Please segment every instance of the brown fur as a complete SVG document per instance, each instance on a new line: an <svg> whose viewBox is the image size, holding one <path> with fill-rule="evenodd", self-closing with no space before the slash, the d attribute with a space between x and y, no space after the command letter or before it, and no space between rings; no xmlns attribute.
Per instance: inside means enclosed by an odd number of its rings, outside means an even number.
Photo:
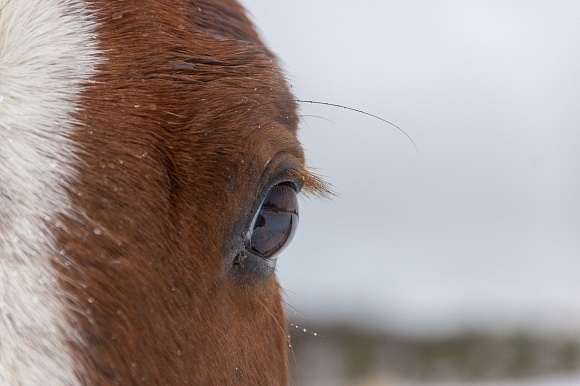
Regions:
<svg viewBox="0 0 580 386"><path fill-rule="evenodd" d="M80 146L78 176L69 193L75 209L74 216L64 218L59 242L69 262L59 265L63 287L70 295L71 329L79 331L82 343L73 347L78 356L79 377L88 385L128 384L199 385L281 385L287 383L287 334L278 283L275 278L236 278L230 274L226 250L236 228L250 216L249 210L276 171L289 169L303 174L303 153L296 137L297 119L293 99L271 53L262 44L240 6L234 1L94 0L99 20L98 41L108 60L98 67L99 74L83 97L78 118L82 124L72 139Z"/></svg>

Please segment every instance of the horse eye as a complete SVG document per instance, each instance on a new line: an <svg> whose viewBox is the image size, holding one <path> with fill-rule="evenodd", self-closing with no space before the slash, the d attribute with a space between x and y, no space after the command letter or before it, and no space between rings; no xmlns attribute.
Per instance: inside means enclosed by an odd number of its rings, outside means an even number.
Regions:
<svg viewBox="0 0 580 386"><path fill-rule="evenodd" d="M248 234L246 238L246 249L266 259L271 259L285 248L291 241L294 235L298 225L298 205L297 194L294 188L288 183L282 183L271 188L264 199L253 220Z"/></svg>

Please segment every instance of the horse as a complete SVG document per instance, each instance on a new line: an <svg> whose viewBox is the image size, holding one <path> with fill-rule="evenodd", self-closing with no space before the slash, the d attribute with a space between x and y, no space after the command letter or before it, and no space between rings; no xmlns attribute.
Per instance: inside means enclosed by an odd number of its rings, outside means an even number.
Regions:
<svg viewBox="0 0 580 386"><path fill-rule="evenodd" d="M299 123L296 104L275 56L264 45L242 6L233 0L0 0L0 385L125 385L132 384L195 385L283 385L288 383L288 339L283 302L275 272L276 258L294 235L299 219L297 196L301 191L324 195L327 186L305 164L303 149L296 136Z"/></svg>

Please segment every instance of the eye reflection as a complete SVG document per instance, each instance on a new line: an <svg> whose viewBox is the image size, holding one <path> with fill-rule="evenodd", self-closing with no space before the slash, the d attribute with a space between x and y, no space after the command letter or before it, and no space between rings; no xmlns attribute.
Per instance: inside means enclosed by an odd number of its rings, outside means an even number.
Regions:
<svg viewBox="0 0 580 386"><path fill-rule="evenodd" d="M283 250L291 241L294 235L298 225L298 206L297 193L289 183L282 183L271 188L264 199L261 206L255 216L247 236L246 244L246 248L256 254L266 259L270 259Z"/></svg>

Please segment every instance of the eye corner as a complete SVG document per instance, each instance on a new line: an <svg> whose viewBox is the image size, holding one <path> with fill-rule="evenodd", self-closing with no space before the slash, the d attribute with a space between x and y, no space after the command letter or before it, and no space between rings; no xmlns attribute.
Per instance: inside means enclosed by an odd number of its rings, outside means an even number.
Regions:
<svg viewBox="0 0 580 386"><path fill-rule="evenodd" d="M276 257L270 259L266 259L254 253L250 250L245 249L237 253L232 262L230 270L238 277L247 279L253 277L255 278L266 279L274 273L276 264Z"/></svg>

